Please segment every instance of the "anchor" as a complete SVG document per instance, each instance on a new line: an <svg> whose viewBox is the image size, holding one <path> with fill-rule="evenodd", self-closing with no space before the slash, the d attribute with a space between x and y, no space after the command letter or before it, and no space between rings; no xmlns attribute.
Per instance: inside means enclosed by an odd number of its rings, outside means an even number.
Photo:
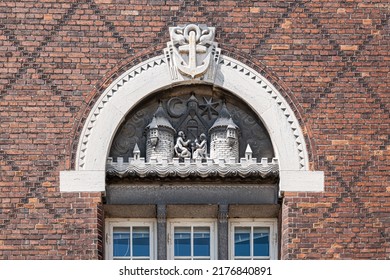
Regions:
<svg viewBox="0 0 390 280"><path fill-rule="evenodd" d="M184 33L184 37L188 43L187 45L179 46L178 50L181 53L188 53L188 65L181 56L177 55L175 56L181 60L177 64L179 71L183 74L189 75L193 78L207 71L210 63L210 52L207 56L202 62L202 64L198 66L197 63L197 53L206 53L208 48L205 46L198 44L197 43L201 37L202 33L200 29L197 25L192 24L185 27ZM208 30L204 30L203 33L209 32Z"/></svg>

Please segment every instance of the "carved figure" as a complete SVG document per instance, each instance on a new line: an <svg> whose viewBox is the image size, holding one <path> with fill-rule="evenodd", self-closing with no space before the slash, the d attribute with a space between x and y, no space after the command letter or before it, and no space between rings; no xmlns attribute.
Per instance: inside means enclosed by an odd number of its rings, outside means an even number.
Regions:
<svg viewBox="0 0 390 280"><path fill-rule="evenodd" d="M199 144L197 140L195 140L195 150L193 154L193 159L202 158L200 159L205 159L207 156L207 140L206 135L202 133L200 136L200 142Z"/></svg>
<svg viewBox="0 0 390 280"><path fill-rule="evenodd" d="M175 146L174 147L175 153L178 157L183 158L187 158L191 157L191 153L189 149L187 148L191 141L189 140L185 141L185 135L183 131L179 131Z"/></svg>

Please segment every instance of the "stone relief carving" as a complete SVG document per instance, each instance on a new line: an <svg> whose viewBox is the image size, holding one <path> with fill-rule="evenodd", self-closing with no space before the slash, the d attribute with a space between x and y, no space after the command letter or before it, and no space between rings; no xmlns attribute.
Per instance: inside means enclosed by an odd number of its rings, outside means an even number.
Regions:
<svg viewBox="0 0 390 280"><path fill-rule="evenodd" d="M206 159L207 157L207 138L205 134L203 132L200 136L200 143L196 138L194 143L195 145L195 149L193 153L193 159Z"/></svg>
<svg viewBox="0 0 390 280"><path fill-rule="evenodd" d="M196 79L205 81L213 84L217 81L214 80L216 69L222 68L230 72L234 71L248 82L257 84L259 89L262 88L273 98L278 107L286 117L286 124L295 138L295 147L294 151L297 150L299 158L300 170L307 170L307 154L302 133L299 128L299 124L295 118L294 113L286 102L277 90L273 89L268 80L255 71L240 62L226 56L220 55L220 50L215 42L210 46L212 55L208 69L205 74L192 78L189 76L183 75L179 72L173 59L174 49L179 46L177 42L175 44L172 40L168 43L163 55L154 57L137 65L130 69L102 94L88 118L81 135L77 151L76 166L76 170L82 170L86 167L86 163L95 163L96 161L92 155L96 155L96 151L88 152L91 148L91 140L96 133L92 133L97 123L101 123L100 116L103 111L106 111L106 103L116 102L114 97L122 90L124 85L128 83L133 83L133 80L141 76L146 76L157 69L169 69L172 81L166 81L168 86L173 82L183 83L187 79ZM114 154L114 157L123 155L128 156L132 153L131 147L136 143L143 143L144 136L137 134L140 138L131 138L132 143L126 143L124 139L120 139L117 134L111 147L110 155ZM257 149L264 150L263 141L258 141L258 130L250 130L253 138L248 138L247 142L251 145L255 154ZM237 118L237 115L231 110L235 122ZM122 131L121 135L126 135L126 132ZM185 26L178 26L183 29ZM129 131L134 131L134 129L129 129ZM207 112L213 111L212 109Z"/></svg>
<svg viewBox="0 0 390 280"><path fill-rule="evenodd" d="M215 68L218 63L220 51L216 42L214 42L215 34L215 27L208 27L202 24L198 25L192 24L180 25L176 27L170 27L169 30L171 41L167 43L167 47L165 50L165 55L167 59L172 78L174 80L178 79L179 75L193 79L202 77L208 80L213 80L215 73Z"/></svg>
<svg viewBox="0 0 390 280"><path fill-rule="evenodd" d="M188 147L191 141L190 140L186 140L185 142L185 135L183 131L179 131L176 142L176 144L174 147L175 155L180 158L189 158L191 155L191 153Z"/></svg>
<svg viewBox="0 0 390 280"><path fill-rule="evenodd" d="M127 163L123 162L123 158L118 158L118 162L113 162L112 158L108 158L107 165L107 174L112 177L125 178L125 177L146 178L175 178L173 177L185 178L189 177L193 178L198 177L202 178L215 177L229 178L233 177L246 178L260 178L277 177L279 173L279 167L277 159L273 158L270 162L267 158L263 158L259 163L256 159L246 160L246 158L242 158L239 163L234 162L216 161L209 159L205 163L198 159L192 163L188 157L185 162L179 162L179 158L174 158L172 163L161 161L154 161L147 163L143 159L136 161L132 159Z"/></svg>
<svg viewBox="0 0 390 280"><path fill-rule="evenodd" d="M163 108L161 102L153 116L151 123L148 124L145 129L146 131L146 161L148 162L152 159L156 158L161 159L163 158L171 161L174 155L173 150L174 134L175 136L176 130L172 126L168 119L168 117Z"/></svg>
<svg viewBox="0 0 390 280"><path fill-rule="evenodd" d="M228 95L224 96L215 93L208 87L193 87L197 92L187 89L184 93L179 89L173 90L169 93L158 95L167 98L145 102L144 107L130 114L124 124L119 130L114 140L110 153L107 166L107 171L109 175L118 177L129 176L147 177L156 175L160 177L175 176L181 177L194 176L202 177L213 176L225 177L230 176L252 177L256 175L263 176L276 173L278 169L277 159L273 159L272 145L267 133L259 120L249 113L247 108L242 104ZM252 155L261 156L260 161Z"/></svg>

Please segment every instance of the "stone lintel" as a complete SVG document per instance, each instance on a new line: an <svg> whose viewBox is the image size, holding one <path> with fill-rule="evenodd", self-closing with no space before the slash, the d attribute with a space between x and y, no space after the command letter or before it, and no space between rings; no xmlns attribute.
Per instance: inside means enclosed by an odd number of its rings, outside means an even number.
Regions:
<svg viewBox="0 0 390 280"><path fill-rule="evenodd" d="M107 204L163 204L167 205L172 204L264 204L277 204L278 200L278 188L277 184L258 184L254 183L248 184L211 184L197 184L193 182L185 182L177 184L167 183L156 184L148 183L128 184L112 184L107 186L106 194L107 196Z"/></svg>

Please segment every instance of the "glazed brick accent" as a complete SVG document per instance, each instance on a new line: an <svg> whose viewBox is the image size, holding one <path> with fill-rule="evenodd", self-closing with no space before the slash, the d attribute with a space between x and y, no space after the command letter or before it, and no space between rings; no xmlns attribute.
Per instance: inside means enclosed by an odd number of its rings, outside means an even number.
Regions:
<svg viewBox="0 0 390 280"><path fill-rule="evenodd" d="M15 1L5 0L0 3L0 259L98 259L103 257L103 215L101 193L59 193L59 171L74 168L74 154L81 129L95 101L115 77L145 59L160 54L169 38L168 27L186 23L202 23L216 27L216 39L223 53L250 65L271 81L285 97L297 116L306 136L312 169L325 171L325 193L284 193L281 217L281 259L390 259L390 138L390 86L389 5L387 0L357 1L316 0L310 1L218 1L76 0Z"/></svg>

